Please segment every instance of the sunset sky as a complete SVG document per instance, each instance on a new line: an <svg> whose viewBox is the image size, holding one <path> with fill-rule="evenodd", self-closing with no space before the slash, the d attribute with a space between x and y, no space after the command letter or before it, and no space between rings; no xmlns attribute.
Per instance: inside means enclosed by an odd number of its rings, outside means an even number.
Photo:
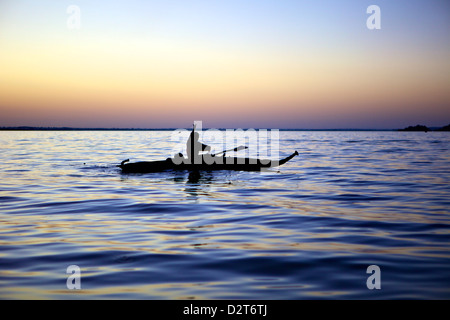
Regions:
<svg viewBox="0 0 450 320"><path fill-rule="evenodd" d="M168 0L150 1L70 0L0 0L0 126L53 126L140 128L189 127L194 120L202 120L204 127L302 128L309 129L332 128L397 128L420 124L431 126L442 126L450 123L450 1L424 0L352 0ZM369 30L366 25L368 5L377 4L381 10L381 30ZM75 4L80 10L80 29L69 29L67 21L73 17L66 9Z"/></svg>

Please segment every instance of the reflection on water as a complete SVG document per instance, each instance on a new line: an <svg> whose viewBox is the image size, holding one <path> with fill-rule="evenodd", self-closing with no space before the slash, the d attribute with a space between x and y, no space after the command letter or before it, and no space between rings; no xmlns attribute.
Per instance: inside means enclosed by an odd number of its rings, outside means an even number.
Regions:
<svg viewBox="0 0 450 320"><path fill-rule="evenodd" d="M367 132L281 132L280 147L285 156L297 149L301 155L284 166L266 173L248 172L173 172L149 174L122 174L115 165L130 157L133 161L165 159L176 147L170 140L170 132L0 132L0 271L0 298L101 298L194 299L251 298L260 299L336 298L450 298L449 214L450 138L447 133ZM66 288L66 268L73 264L80 266L82 273L82 291L71 291ZM366 288L366 268L374 263L382 269L382 290L371 291Z"/></svg>

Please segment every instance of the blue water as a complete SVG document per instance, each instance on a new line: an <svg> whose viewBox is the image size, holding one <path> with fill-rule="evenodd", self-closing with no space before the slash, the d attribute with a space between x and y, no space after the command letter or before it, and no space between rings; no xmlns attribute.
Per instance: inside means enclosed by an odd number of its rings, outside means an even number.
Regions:
<svg viewBox="0 0 450 320"><path fill-rule="evenodd" d="M251 172L205 172L193 180L187 172L124 175L115 165L130 157L132 161L165 159L174 148L170 131L2 131L0 137L0 298L31 299L317 299L450 299L450 135L445 132L280 132L281 157L298 150L300 155L281 167L267 173ZM69 290L67 268L76 264L81 270L81 290ZM371 265L378 265L381 289L368 289L366 282L369 276L366 269Z"/></svg>

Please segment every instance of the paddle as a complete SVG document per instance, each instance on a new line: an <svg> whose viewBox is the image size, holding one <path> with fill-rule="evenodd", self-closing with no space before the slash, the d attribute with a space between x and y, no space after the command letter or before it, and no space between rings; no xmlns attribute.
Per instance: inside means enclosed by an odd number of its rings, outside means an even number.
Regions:
<svg viewBox="0 0 450 320"><path fill-rule="evenodd" d="M238 147L237 147L233 149L226 150L212 155L213 156L215 156L226 153L227 152L235 152L247 149L249 148L246 146L240 146Z"/></svg>

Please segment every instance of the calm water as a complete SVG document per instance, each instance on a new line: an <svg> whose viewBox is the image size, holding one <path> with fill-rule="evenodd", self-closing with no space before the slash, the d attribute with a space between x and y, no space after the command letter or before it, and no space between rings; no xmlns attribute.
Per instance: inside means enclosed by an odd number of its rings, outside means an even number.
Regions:
<svg viewBox="0 0 450 320"><path fill-rule="evenodd" d="M122 160L165 159L174 148L170 131L122 131L102 132L79 131L75 132L0 132L0 298L63 299L123 298L128 299L317 299L410 299L450 299L450 134L443 132L280 132L281 157L298 150L301 155L285 165L268 173L242 172L203 172L199 179L191 180L187 172L124 175L114 166ZM378 265L381 271L381 290L369 290L366 285L368 265ZM81 269L81 290L68 290L66 268L77 264Z"/></svg>

